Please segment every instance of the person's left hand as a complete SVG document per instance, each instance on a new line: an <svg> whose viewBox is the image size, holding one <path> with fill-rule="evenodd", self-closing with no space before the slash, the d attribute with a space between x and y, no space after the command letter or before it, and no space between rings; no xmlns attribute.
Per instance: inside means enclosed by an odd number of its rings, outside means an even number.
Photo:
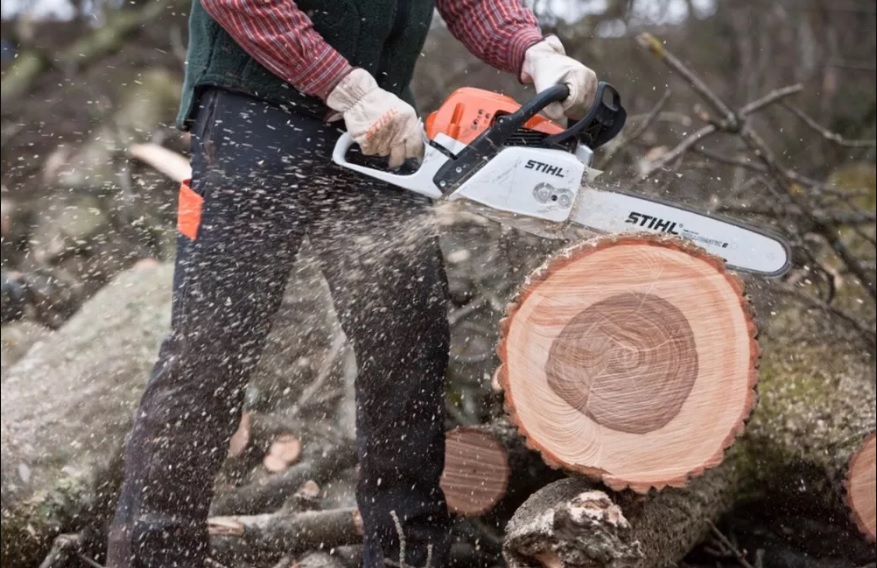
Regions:
<svg viewBox="0 0 877 568"><path fill-rule="evenodd" d="M566 84L570 92L569 97L563 101L548 105L542 112L552 120L561 121L565 116L579 116L584 114L594 101L597 84L597 77L594 71L577 61L565 55L565 49L557 36L550 36L526 50L521 71L521 80L525 83L532 83L538 92L558 84Z"/></svg>

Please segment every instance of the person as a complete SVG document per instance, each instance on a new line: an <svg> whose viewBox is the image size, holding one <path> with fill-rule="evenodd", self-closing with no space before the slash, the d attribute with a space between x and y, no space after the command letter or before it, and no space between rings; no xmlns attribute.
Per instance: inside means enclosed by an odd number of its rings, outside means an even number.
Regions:
<svg viewBox="0 0 877 568"><path fill-rule="evenodd" d="M423 156L423 136L409 85L436 7L450 30L475 56L541 90L560 82L569 85L570 97L545 110L553 118L581 113L592 102L597 84L594 72L568 56L557 37L543 35L532 12L514 0L194 0L190 14L188 54L178 126L191 133L192 180L181 185L171 331L162 344L126 444L124 478L108 541L107 560L111 568L203 567L210 551L205 522L212 496L210 483L226 455L228 442L240 419L245 385L259 359L300 244L307 236L329 285L341 326L354 347L358 370L355 387L357 475L356 498L363 525L363 565L368 568L391 565L442 567L449 548L449 516L439 483L444 457L443 379L448 362L447 283L429 200L334 166L330 155L343 127L354 137L364 160L379 160L392 169Z"/></svg>

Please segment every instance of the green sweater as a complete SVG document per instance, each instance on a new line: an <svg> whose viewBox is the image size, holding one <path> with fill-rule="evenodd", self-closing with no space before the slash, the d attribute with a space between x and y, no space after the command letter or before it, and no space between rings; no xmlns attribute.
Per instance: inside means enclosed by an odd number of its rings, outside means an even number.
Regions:
<svg viewBox="0 0 877 568"><path fill-rule="evenodd" d="M381 87L415 104L409 86L417 60L429 30L434 8L433 0L298 0L296 5L310 17L316 31L352 65L366 69L375 77ZM294 107L322 119L328 111L324 103L316 97L304 94L254 60L235 41L203 8L200 0L194 0L189 21L189 39L186 70L177 124L182 130L189 128L199 89L206 86L215 86L252 95L267 101Z"/></svg>

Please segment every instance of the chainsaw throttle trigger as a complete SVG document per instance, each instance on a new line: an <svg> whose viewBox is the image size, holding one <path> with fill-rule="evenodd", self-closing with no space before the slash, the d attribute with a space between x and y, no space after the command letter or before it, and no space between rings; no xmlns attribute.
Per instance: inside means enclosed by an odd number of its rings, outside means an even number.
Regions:
<svg viewBox="0 0 877 568"><path fill-rule="evenodd" d="M544 139L541 145L545 147L550 147L561 144L574 137L591 149L595 149L611 140L620 132L626 121L626 111L621 104L620 94L610 83L600 82L595 94L595 101L584 117L576 122L570 121L567 129L560 133L552 135Z"/></svg>
<svg viewBox="0 0 877 568"><path fill-rule="evenodd" d="M519 131L527 122L552 103L562 101L570 95L567 85L555 85L538 93L534 98L525 103L513 113L497 116L492 126L484 131L456 155L439 168L433 180L444 194L450 193L491 159L497 155L508 139Z"/></svg>

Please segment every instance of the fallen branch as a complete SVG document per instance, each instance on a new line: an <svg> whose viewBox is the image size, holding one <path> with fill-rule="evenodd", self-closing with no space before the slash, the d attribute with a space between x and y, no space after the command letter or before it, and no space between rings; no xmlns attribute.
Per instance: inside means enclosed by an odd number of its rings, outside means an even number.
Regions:
<svg viewBox="0 0 877 568"><path fill-rule="evenodd" d="M732 465L726 464L693 481L690 486L683 489L672 488L642 496L629 492L611 493L581 478L570 478L557 481L537 491L517 511L507 526L503 554L510 568L582 566L622 567L633 566L665 567L674 566L708 533L710 524L730 505L734 490L734 473Z"/></svg>
<svg viewBox="0 0 877 568"><path fill-rule="evenodd" d="M207 520L212 551L211 555L220 561L236 561L258 559L278 559L287 554L296 554L312 550L359 543L362 538L362 523L358 510L350 508L324 511L309 511L290 514L283 513L242 516L213 517Z"/></svg>
<svg viewBox="0 0 877 568"><path fill-rule="evenodd" d="M329 481L339 472L355 465L356 461L355 451L351 444L342 443L326 448L322 448L317 451L309 451L306 444L306 456L298 463L279 473L263 477L218 497L214 501L211 508L211 515L251 514L277 509L307 481L312 480L318 483Z"/></svg>
<svg viewBox="0 0 877 568"><path fill-rule="evenodd" d="M658 39L649 33L643 33L638 35L636 39L640 46L651 52L671 68L684 77L695 91L703 97L705 101L711 105L722 118L730 124L736 123L736 116L728 106L695 74L688 69L675 55L668 51Z"/></svg>

